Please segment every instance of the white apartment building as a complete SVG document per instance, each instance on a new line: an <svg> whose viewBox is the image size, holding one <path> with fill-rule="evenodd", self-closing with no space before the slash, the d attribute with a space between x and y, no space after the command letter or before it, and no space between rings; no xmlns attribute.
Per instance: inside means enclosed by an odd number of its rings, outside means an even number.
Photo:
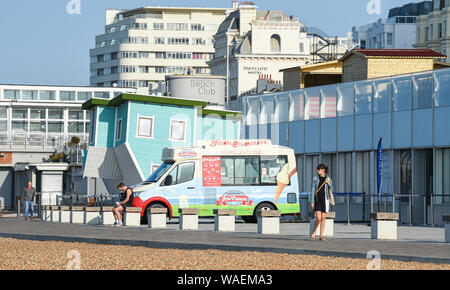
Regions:
<svg viewBox="0 0 450 290"><path fill-rule="evenodd" d="M209 74L210 70L206 62L214 58L214 41L213 36L217 31L220 24L226 17L227 8L154 7L144 7L130 10L107 9L106 14L105 33L97 36L95 48L90 50L91 64L91 75L90 82L91 86L106 87L114 86L136 88L139 93L149 94L149 90L156 90L157 86L164 81L166 75L183 74Z"/></svg>
<svg viewBox="0 0 450 290"><path fill-rule="evenodd" d="M275 81L282 81L281 69L302 65L309 57L309 44L300 41L301 32L303 25L297 18L287 15L282 11L270 11L258 10L256 5L252 2L242 2L238 4L237 0L233 4L233 10L222 23L214 37L215 57L208 62L211 69L211 74L226 76L228 80L228 101L236 100L239 96L254 92L259 78L270 78Z"/></svg>
<svg viewBox="0 0 450 290"><path fill-rule="evenodd" d="M426 15L418 16L416 26L417 36L414 47L420 49L432 49L445 55L450 53L450 12L450 0L433 0L433 11ZM444 59L441 61L449 62L448 58Z"/></svg>
<svg viewBox="0 0 450 290"><path fill-rule="evenodd" d="M359 27L352 27L353 41L358 44L360 49L412 49L414 44L416 41L416 20L419 15L430 13L432 5L431 1L425 1L418 3L412 3L399 7L394 8L390 10L388 19L380 19L376 22Z"/></svg>

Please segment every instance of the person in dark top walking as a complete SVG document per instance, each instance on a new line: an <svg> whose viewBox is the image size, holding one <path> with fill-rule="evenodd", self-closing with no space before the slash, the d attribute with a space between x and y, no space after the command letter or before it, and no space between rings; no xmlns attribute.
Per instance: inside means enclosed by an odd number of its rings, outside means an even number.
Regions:
<svg viewBox="0 0 450 290"><path fill-rule="evenodd" d="M34 214L34 207L36 204L36 197L37 193L35 188L33 187L32 186L32 182L28 181L27 185L24 189L22 197L22 203L24 203L25 207L25 220L29 219L31 220Z"/></svg>
<svg viewBox="0 0 450 290"><path fill-rule="evenodd" d="M116 205L113 209L113 213L115 217L115 221L114 226L123 226L122 217L122 212L126 210L126 207L131 207L133 202L133 191L123 183L118 183L120 184L116 187L122 192L120 196L120 202L116 203Z"/></svg>
<svg viewBox="0 0 450 290"><path fill-rule="evenodd" d="M311 192L311 197L313 200L311 203L311 207L314 212L316 217L314 229L310 236L311 240L315 238L315 233L320 224L320 240L324 240L323 237L325 226L326 213L329 211L329 204L334 205L333 190L333 184L331 178L327 177L328 172L328 168L325 164L321 164L317 166L317 174L313 180Z"/></svg>

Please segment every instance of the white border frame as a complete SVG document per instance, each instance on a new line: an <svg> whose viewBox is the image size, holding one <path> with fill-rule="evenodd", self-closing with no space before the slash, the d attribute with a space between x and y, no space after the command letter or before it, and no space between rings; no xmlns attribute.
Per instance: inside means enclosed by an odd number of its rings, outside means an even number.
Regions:
<svg viewBox="0 0 450 290"><path fill-rule="evenodd" d="M154 115L150 116L145 116L137 114L136 132L135 137L138 138L150 139L154 139L154 129L155 119ZM151 132L151 136L143 136L139 135L139 126L140 118L149 119L153 120L152 121Z"/></svg>

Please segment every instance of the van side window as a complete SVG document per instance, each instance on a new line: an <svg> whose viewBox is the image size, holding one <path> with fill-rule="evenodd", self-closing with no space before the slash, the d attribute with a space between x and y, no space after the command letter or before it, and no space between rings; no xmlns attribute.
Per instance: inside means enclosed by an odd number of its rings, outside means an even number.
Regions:
<svg viewBox="0 0 450 290"><path fill-rule="evenodd" d="M284 165L287 164L287 156L261 156L261 184L269 184L276 185L277 183L276 179L277 175L281 170Z"/></svg>
<svg viewBox="0 0 450 290"><path fill-rule="evenodd" d="M194 162L185 162L187 163L182 163L178 165L171 171L162 184L162 186L167 186L179 184L187 182L193 179L195 166Z"/></svg>
<svg viewBox="0 0 450 290"><path fill-rule="evenodd" d="M259 184L259 157L248 156L244 157L221 157L221 185L255 185Z"/></svg>

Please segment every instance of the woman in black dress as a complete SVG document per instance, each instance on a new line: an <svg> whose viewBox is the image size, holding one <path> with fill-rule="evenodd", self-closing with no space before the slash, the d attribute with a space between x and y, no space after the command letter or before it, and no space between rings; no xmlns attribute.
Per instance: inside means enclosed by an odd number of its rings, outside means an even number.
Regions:
<svg viewBox="0 0 450 290"><path fill-rule="evenodd" d="M311 240L315 238L315 233L320 223L320 240L324 240L323 237L325 226L326 213L329 211L329 204L331 199L332 205L334 202L332 197L333 187L331 179L327 176L328 172L328 168L325 164L321 164L317 166L317 171L318 175L314 176L311 193L313 200L311 203L311 207L315 213L316 219L314 229L310 236Z"/></svg>
<svg viewBox="0 0 450 290"><path fill-rule="evenodd" d="M120 200L113 209L113 213L115 217L115 221L114 226L123 226L122 217L122 212L125 211L126 207L131 207L133 202L133 191L123 183L121 183L116 187L121 191L122 191L120 198Z"/></svg>

